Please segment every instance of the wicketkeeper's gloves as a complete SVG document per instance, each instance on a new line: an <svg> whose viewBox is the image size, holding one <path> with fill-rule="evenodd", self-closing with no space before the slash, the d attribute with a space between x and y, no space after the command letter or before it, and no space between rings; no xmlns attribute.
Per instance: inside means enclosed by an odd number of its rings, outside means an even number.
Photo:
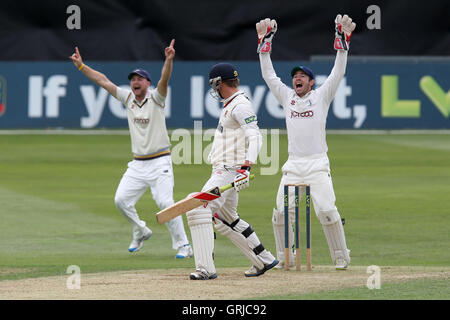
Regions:
<svg viewBox="0 0 450 320"><path fill-rule="evenodd" d="M271 20L270 18L265 18L267 19L262 20L256 24L256 29L258 37L258 42L257 53L271 53L272 49L272 40L277 30L277 24L275 20Z"/></svg>
<svg viewBox="0 0 450 320"><path fill-rule="evenodd" d="M335 35L334 48L337 50L344 50L348 52L350 39L352 34L355 29L356 25L348 15L344 15L343 18L339 13L335 20Z"/></svg>

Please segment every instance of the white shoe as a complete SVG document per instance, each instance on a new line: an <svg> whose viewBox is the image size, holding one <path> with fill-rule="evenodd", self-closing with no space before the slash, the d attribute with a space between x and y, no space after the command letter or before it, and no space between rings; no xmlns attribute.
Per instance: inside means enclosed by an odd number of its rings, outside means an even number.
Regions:
<svg viewBox="0 0 450 320"><path fill-rule="evenodd" d="M208 273L205 268L199 268L194 272L190 274L190 279L193 280L206 280L218 278L216 273L212 274Z"/></svg>
<svg viewBox="0 0 450 320"><path fill-rule="evenodd" d="M335 269L338 270L347 270L348 266L350 262L350 250L347 249L347 258L345 258L341 256L337 257L335 261Z"/></svg>
<svg viewBox="0 0 450 320"><path fill-rule="evenodd" d="M257 267L253 266L248 270L243 274L247 277L257 277L263 274L267 271L275 267L279 264L279 262L276 258L272 263L266 265L265 264L263 269L258 269Z"/></svg>
<svg viewBox="0 0 450 320"><path fill-rule="evenodd" d="M187 244L185 245L180 247L175 257L175 258L179 259L188 258L193 256L193 251L191 246L189 245L191 244Z"/></svg>
<svg viewBox="0 0 450 320"><path fill-rule="evenodd" d="M348 262L344 259L342 258L338 258L337 260L336 258L335 265L335 269L338 270L347 270L348 266Z"/></svg>
<svg viewBox="0 0 450 320"><path fill-rule="evenodd" d="M143 246L143 242L146 240L147 240L152 236L152 232L149 228L145 227L145 232L143 236L141 238L137 239L133 239L129 247L128 251L131 252L136 252L140 250Z"/></svg>

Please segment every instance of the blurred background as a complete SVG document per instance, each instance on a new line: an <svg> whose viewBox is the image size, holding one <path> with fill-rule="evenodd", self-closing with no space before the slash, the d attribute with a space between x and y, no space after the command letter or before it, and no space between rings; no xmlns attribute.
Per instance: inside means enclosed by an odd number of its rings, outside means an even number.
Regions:
<svg viewBox="0 0 450 320"><path fill-rule="evenodd" d="M262 80L256 48L255 22L267 17L277 19L279 30L274 38L272 58L277 74L285 83L290 84L290 70L294 65L305 64L312 68L320 85L330 72L334 61L334 19L338 13L349 15L358 24L351 41L347 72L329 112L328 129L448 129L450 110L450 3L445 0L411 1L327 1L319 0L289 1L254 0L246 1L127 1L123 0L69 1L63 0L23 1L1 0L0 6L0 128L127 128L126 115L122 106L79 72L68 58L78 45L85 63L105 74L117 85L128 86L127 73L136 67L147 68L156 84L159 79L166 46L175 38L176 57L167 102L167 124L169 128L193 128L195 120L201 120L204 127L215 127L220 110L219 103L209 97L208 74L213 63L225 61L235 64L240 73L242 87L253 101L262 128L284 128L284 113Z"/></svg>

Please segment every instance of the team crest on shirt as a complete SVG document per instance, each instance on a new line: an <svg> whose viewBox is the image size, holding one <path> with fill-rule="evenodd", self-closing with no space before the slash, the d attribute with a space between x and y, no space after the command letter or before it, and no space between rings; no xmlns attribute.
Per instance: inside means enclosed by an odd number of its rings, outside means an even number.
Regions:
<svg viewBox="0 0 450 320"><path fill-rule="evenodd" d="M291 103L291 105L295 105L296 101L294 100L292 100Z"/></svg>

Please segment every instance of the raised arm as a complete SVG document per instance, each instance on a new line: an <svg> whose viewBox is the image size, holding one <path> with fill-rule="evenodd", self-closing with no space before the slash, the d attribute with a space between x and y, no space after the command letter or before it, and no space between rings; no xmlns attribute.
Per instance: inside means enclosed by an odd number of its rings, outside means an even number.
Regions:
<svg viewBox="0 0 450 320"><path fill-rule="evenodd" d="M172 40L169 46L165 48L165 60L161 73L161 77L158 83L157 87L158 91L161 95L165 97L167 96L167 92L169 80L171 76L173 67L173 61L175 54L174 43L175 45L175 39L172 39Z"/></svg>
<svg viewBox="0 0 450 320"><path fill-rule="evenodd" d="M356 26L356 24L346 15L342 16L337 14L335 21L335 38L334 47L337 51L335 62L332 70L326 81L324 83L318 90L323 91L329 104L333 100L341 80L344 76L346 71L347 58L349 47L350 38Z"/></svg>
<svg viewBox="0 0 450 320"><path fill-rule="evenodd" d="M112 95L116 97L117 86L113 83L103 74L95 70L84 64L80 53L78 47L75 47L75 51L70 58L74 64L84 75L95 83L102 87Z"/></svg>
<svg viewBox="0 0 450 320"><path fill-rule="evenodd" d="M257 52L259 55L262 76L270 90L280 104L283 105L284 97L289 94L290 88L286 86L276 74L271 61L270 55L272 48L272 39L277 30L277 21L267 18L262 20L256 24L256 29L258 36L258 47Z"/></svg>

